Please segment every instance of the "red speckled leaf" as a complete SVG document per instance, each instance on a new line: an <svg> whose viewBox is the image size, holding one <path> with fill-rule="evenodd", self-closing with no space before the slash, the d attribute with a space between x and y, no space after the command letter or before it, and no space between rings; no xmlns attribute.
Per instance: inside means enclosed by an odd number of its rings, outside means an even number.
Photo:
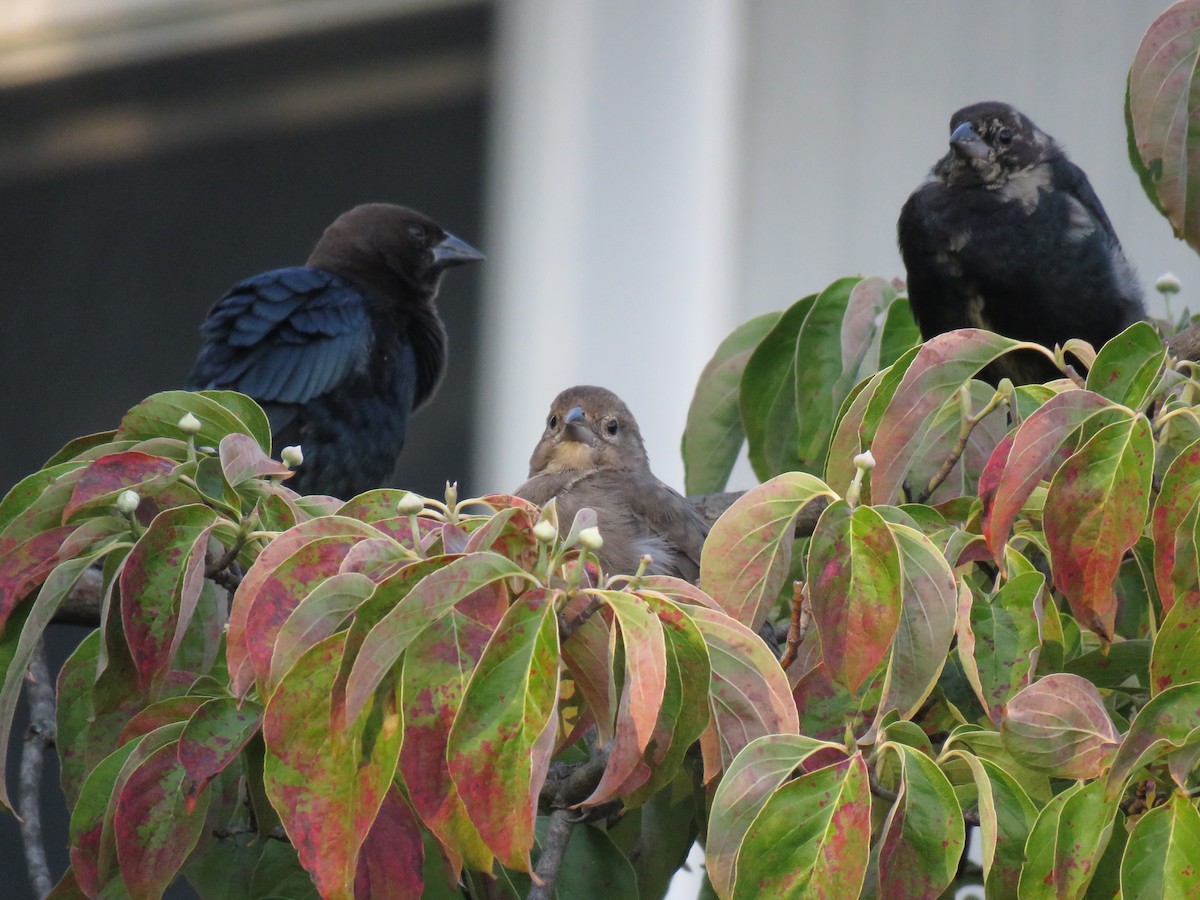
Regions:
<svg viewBox="0 0 1200 900"><path fill-rule="evenodd" d="M616 718L613 702L617 699L611 686L612 672L610 657L611 626L608 621L612 616L602 611L588 619L563 642L561 651L562 659L568 674L581 694L596 723L599 744L607 744L613 737L613 729Z"/></svg>
<svg viewBox="0 0 1200 900"><path fill-rule="evenodd" d="M177 744L172 742L159 747L130 772L116 803L113 825L121 876L133 900L156 900L175 878L188 855L195 846L204 828L208 795L188 813L185 809L180 795L184 772L176 756Z"/></svg>
<svg viewBox="0 0 1200 900"><path fill-rule="evenodd" d="M380 536L371 526L353 519L331 516L301 523L273 540L262 552L247 572L237 590L231 607L227 637L227 663L231 678L231 690L237 696L244 696L256 677L267 677L275 633L315 582L336 573L339 563L356 541ZM255 609L261 602L263 610Z"/></svg>
<svg viewBox="0 0 1200 900"><path fill-rule="evenodd" d="M41 533L61 526L63 521L62 511L72 494L75 484L85 469L84 464L65 464L50 471L56 476L47 482L36 480L31 476L12 488L0 504L0 511L6 518L0 534L0 561L17 547Z"/></svg>
<svg viewBox="0 0 1200 900"><path fill-rule="evenodd" d="M536 564L539 544L533 534L533 528L536 523L536 515L521 507L509 507L499 511L472 532L464 549L466 553L489 550L510 558L529 570Z"/></svg>
<svg viewBox="0 0 1200 900"><path fill-rule="evenodd" d="M334 633L374 591L375 583L365 575L342 571L317 585L292 611L277 633L272 652L269 676L267 680L268 693L273 688L300 656L312 646ZM366 539L353 547L346 559L358 549L373 542Z"/></svg>
<svg viewBox="0 0 1200 900"><path fill-rule="evenodd" d="M167 510L157 515L130 552L120 577L120 606L125 636L138 673L138 689L146 692L167 673L189 624L203 585L205 557L209 536L219 517L210 507L194 504Z"/></svg>
<svg viewBox="0 0 1200 900"><path fill-rule="evenodd" d="M1049 546L1056 587L1066 596L1076 621L1110 641L1114 635L1117 604L1114 585L1123 555L1142 533L1147 513L1153 472L1154 444L1149 422L1141 415L1103 428L1059 468L1050 485L1043 514L1044 529Z"/></svg>
<svg viewBox="0 0 1200 900"><path fill-rule="evenodd" d="M1153 645L1150 666L1150 690L1153 695L1170 687L1200 680L1200 604L1178 602L1166 615Z"/></svg>
<svg viewBox="0 0 1200 900"><path fill-rule="evenodd" d="M898 497L903 482L924 438L928 420L958 389L963 382L971 378L989 363L1010 350L1025 347L1038 347L977 329L956 330L936 336L922 346L908 368L880 421L870 445L877 464L871 475L872 499L878 503L890 502Z"/></svg>
<svg viewBox="0 0 1200 900"><path fill-rule="evenodd" d="M372 900L376 898L421 898L424 886L423 879L424 847L419 822L394 784L388 792L360 851L354 889L355 900Z"/></svg>
<svg viewBox="0 0 1200 900"><path fill-rule="evenodd" d="M348 722L356 719L369 698L413 639L431 624L471 594L511 577L531 580L531 576L510 560L492 553L481 552L454 560L426 576L409 591L407 581L403 580L404 595L366 634L345 681L344 693L339 691L334 700L335 714ZM386 581L377 587L375 596L383 602L393 595Z"/></svg>
<svg viewBox="0 0 1200 900"><path fill-rule="evenodd" d="M109 881L118 879L116 853L112 822L116 798L127 777L122 774L132 754L144 744L149 748L157 748L173 739L182 728L179 724L173 730L169 728L154 736L148 736L119 748L96 764L85 780L71 814L69 829L69 850L71 865L80 886L87 896L96 896Z"/></svg>
<svg viewBox="0 0 1200 900"><path fill-rule="evenodd" d="M733 762L719 784L713 797L705 849L705 864L708 876L719 896L728 896L733 886L736 855L748 828L771 795L816 751L837 746L799 735L770 735L758 738L745 747Z"/></svg>
<svg viewBox="0 0 1200 900"><path fill-rule="evenodd" d="M63 520L67 521L82 509L114 504L119 493L127 489L136 489L143 497L156 493L164 487L178 465L172 460L137 451L127 451L98 458L80 474L69 501L63 511Z"/></svg>
<svg viewBox="0 0 1200 900"><path fill-rule="evenodd" d="M1112 833L1114 815L1118 814L1116 800L1105 798L1102 782L1095 781L1071 788L1061 805L1044 821L1039 818L1030 834L1030 861L1022 878L1025 888L1021 893L1028 896L1030 883L1039 881L1048 888L1050 895L1060 897L1084 897ZM1049 879L1043 875L1045 855L1047 848L1053 848L1053 862ZM1106 884L1097 886L1106 893L1116 886ZM1053 826L1054 835L1048 835L1049 827Z"/></svg>
<svg viewBox="0 0 1200 900"><path fill-rule="evenodd" d="M1200 896L1200 816L1191 798L1177 793L1172 796L1168 804L1150 810L1138 819L1129 837L1129 846L1138 848L1138 852L1125 854L1121 867L1121 886L1125 897L1168 896L1168 885L1184 897Z"/></svg>
<svg viewBox="0 0 1200 900"><path fill-rule="evenodd" d="M863 735L877 718L884 674L879 668L855 694L830 678L822 661L797 680L793 693L794 703L799 712L800 733L826 740L843 740L846 734Z"/></svg>
<svg viewBox="0 0 1200 900"><path fill-rule="evenodd" d="M556 710L559 685L559 644L555 607L560 592L535 589L522 594L510 608L486 648L466 688L459 711L449 735L447 751L451 775L473 823L495 856L507 867L529 872L538 795L547 773L557 729Z"/></svg>
<svg viewBox="0 0 1200 900"><path fill-rule="evenodd" d="M365 575L375 582L381 581L420 558L413 551L406 548L395 537L381 537L362 540L355 544L343 560L338 573L356 573Z"/></svg>
<svg viewBox="0 0 1200 900"><path fill-rule="evenodd" d="M1107 767L1121 741L1096 687L1082 677L1065 673L1055 673L1044 677L1025 688L1009 702L1001 727L1004 744L1015 760L1028 768L1058 777L1083 779L1098 777Z"/></svg>
<svg viewBox="0 0 1200 900"><path fill-rule="evenodd" d="M18 544L0 559L0 633L16 605L34 588L42 582L56 565L59 548L77 526L67 525L37 534Z"/></svg>
<svg viewBox="0 0 1200 900"><path fill-rule="evenodd" d="M902 599L899 622L893 639L879 706L880 712L897 710L905 720L915 714L935 685L945 663L954 634L958 593L953 572L938 548L921 532L903 525L891 524L890 529L899 555L902 585Z"/></svg>
<svg viewBox="0 0 1200 900"><path fill-rule="evenodd" d="M1192 682L1171 687L1160 692L1138 711L1113 760L1106 780L1109 796L1118 796L1124 789L1125 783L1136 770L1175 750L1186 747L1195 747L1200 741L1200 683Z"/></svg>
<svg viewBox="0 0 1200 900"><path fill-rule="evenodd" d="M1182 451L1164 473L1152 516L1152 531L1155 547L1154 570L1158 593L1165 611L1169 611L1176 602L1184 602L1190 605L1200 605L1200 574L1192 540L1192 529L1187 529L1185 547L1193 552L1181 554L1177 563L1177 541L1181 536L1181 526L1200 501L1200 441L1196 441Z"/></svg>
<svg viewBox="0 0 1200 900"><path fill-rule="evenodd" d="M705 767L707 773L726 768L742 748L758 737L769 734L798 734L797 713L786 677L774 655L759 636L745 626L721 612L698 606L686 608L686 612L700 630L708 647L712 672L709 701L712 712L711 727L719 741L708 745L719 752L719 758L714 759L706 752Z"/></svg>
<svg viewBox="0 0 1200 900"><path fill-rule="evenodd" d="M169 698L153 703L138 712L122 729L117 739L118 746L143 736L163 726L187 721L198 708L205 702L205 698L192 695L184 695Z"/></svg>
<svg viewBox="0 0 1200 900"><path fill-rule="evenodd" d="M83 640L59 670L56 688L57 697L73 697L72 702L56 703L56 748L58 752L60 772L60 784L68 806L73 807L84 779L89 771L84 759L84 744L89 722L94 713L91 691L96 679L97 654L100 648L100 633L94 630Z"/></svg>
<svg viewBox="0 0 1200 900"><path fill-rule="evenodd" d="M187 776L183 784L183 794L186 808L190 811L195 805L197 797L210 781L236 760L249 740L259 733L263 712L261 706L252 702L239 703L233 697L218 697L206 701L191 715L179 739L178 758Z"/></svg>
<svg viewBox="0 0 1200 900"><path fill-rule="evenodd" d="M651 771L643 765L643 756L657 722L667 684L667 654L662 624L643 598L635 594L618 591L587 591L611 609L624 652L624 677L616 717L614 738L605 772L594 791L582 804L596 806L615 798L622 787L632 791L649 777ZM640 781L630 779L636 770L640 771Z"/></svg>
<svg viewBox="0 0 1200 900"><path fill-rule="evenodd" d="M896 798L882 827L877 875L878 897L926 898L936 900L954 879L966 843L962 812L952 786L934 762L919 750L897 743L886 743L880 749L881 753L890 751L899 758L900 779Z"/></svg>
<svg viewBox="0 0 1200 900"><path fill-rule="evenodd" d="M872 507L862 506L852 509L843 501L837 501L823 511L810 542L808 559L809 589L814 623L820 636L823 658L829 675L853 692L888 655L899 623L902 603L902 583L899 551L885 520Z"/></svg>
<svg viewBox="0 0 1200 900"><path fill-rule="evenodd" d="M405 731L399 765L411 802L425 825L435 834L445 850L456 876L464 862L474 870L491 871L492 857L469 816L451 778L447 754L447 742L465 687L493 632L454 608L417 636L408 649L401 677L401 700Z"/></svg>
<svg viewBox="0 0 1200 900"><path fill-rule="evenodd" d="M780 592L789 573L796 515L812 500L819 496L832 497L834 493L818 477L801 472L790 472L778 476L748 491L731 505L713 525L702 551L700 585L730 616L754 629L761 625Z"/></svg>
<svg viewBox="0 0 1200 900"><path fill-rule="evenodd" d="M246 434L232 433L221 439L218 449L218 455L225 478L230 485L235 487L252 478L270 476L290 477L293 471L281 462L273 459L263 450L253 438Z"/></svg>
<svg viewBox="0 0 1200 900"><path fill-rule="evenodd" d="M849 759L801 776L780 786L771 796L748 828L737 855L733 900L755 900L766 897L816 897L845 898L857 896L865 879L870 849L871 821L871 797L866 763L859 752Z"/></svg>
<svg viewBox="0 0 1200 900"><path fill-rule="evenodd" d="M1003 565L1004 549L1014 521L1038 483L1049 478L1061 461L1060 450L1065 439L1096 412L1112 407L1110 401L1090 391L1070 390L1054 396L1024 421L1009 441L1002 442L993 453L980 480L980 495L984 501L983 531L997 565Z"/></svg>
<svg viewBox="0 0 1200 900"><path fill-rule="evenodd" d="M389 696L345 731L330 730L330 693L339 667L345 636L339 633L312 647L286 675L268 703L262 726L267 749L264 772L266 792L303 864L324 898L350 898L353 893L359 850L373 823L394 776L402 735L401 720ZM364 742L369 723L373 741Z"/></svg>
<svg viewBox="0 0 1200 900"><path fill-rule="evenodd" d="M1194 152L1192 113L1197 107L1200 84L1196 71L1200 52L1200 4L1192 0L1174 3L1154 20L1143 37L1130 69L1127 87L1126 114L1131 156L1147 195L1171 223L1177 237L1184 239L1194 248L1200 248L1200 203L1196 202L1200 184L1200 160Z"/></svg>

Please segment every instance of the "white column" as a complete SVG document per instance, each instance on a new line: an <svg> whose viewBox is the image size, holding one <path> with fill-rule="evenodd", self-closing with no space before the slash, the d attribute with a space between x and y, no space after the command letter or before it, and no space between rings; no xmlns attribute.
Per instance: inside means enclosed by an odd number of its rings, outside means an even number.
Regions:
<svg viewBox="0 0 1200 900"><path fill-rule="evenodd" d="M577 383L603 384L623 397L638 419L656 472L670 484L683 485L679 443L695 379L721 337L737 322L732 288L738 248L736 191L742 28L741 12L735 0L505 0L496 6L499 19L484 324L483 379L475 491L511 489L522 481L550 401L559 390Z"/></svg>

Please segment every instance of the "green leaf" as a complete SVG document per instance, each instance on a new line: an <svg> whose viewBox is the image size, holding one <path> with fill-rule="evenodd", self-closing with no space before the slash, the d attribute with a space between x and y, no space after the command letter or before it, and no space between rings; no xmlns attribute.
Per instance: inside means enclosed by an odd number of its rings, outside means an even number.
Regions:
<svg viewBox="0 0 1200 900"><path fill-rule="evenodd" d="M228 391L205 391L201 392L165 391L147 398L126 413L115 435L116 440L145 440L162 437L183 438L178 423L185 414L191 412L201 421L201 429L195 436L196 445L216 447L228 433L244 433L254 438L266 453L271 450L271 429L265 413L247 396Z"/></svg>
<svg viewBox="0 0 1200 900"><path fill-rule="evenodd" d="M1031 769L1064 778L1094 778L1103 773L1121 741L1096 688L1082 677L1066 674L1050 674L1025 688L1008 703L1001 730L1005 746L1017 761Z"/></svg>
<svg viewBox="0 0 1200 900"><path fill-rule="evenodd" d="M1147 402L1167 360L1167 352L1159 335L1148 322L1142 321L1133 324L1104 344L1088 372L1087 389L1134 410L1139 409Z"/></svg>
<svg viewBox="0 0 1200 900"><path fill-rule="evenodd" d="M290 613L275 637L267 686L270 691L300 656L312 646L335 632L374 591L376 585L368 577L357 572L343 571L320 582ZM347 555L347 559L358 548L370 543L370 539L357 544Z"/></svg>
<svg viewBox="0 0 1200 900"><path fill-rule="evenodd" d="M1191 897L1200 894L1200 815L1191 801L1184 795L1174 794L1168 804L1149 810L1136 821L1130 835L1129 844L1137 850L1126 854L1121 865L1121 891L1125 897Z"/></svg>
<svg viewBox="0 0 1200 900"><path fill-rule="evenodd" d="M555 894L562 900L610 900L614 898L636 898L638 894L637 876L629 860L602 829L588 825L580 825L573 830L559 874ZM539 832L544 830L543 823L549 820L539 819Z"/></svg>
<svg viewBox="0 0 1200 900"><path fill-rule="evenodd" d="M917 348L921 343L921 335L912 312L910 303L907 297L898 297L892 301L888 308L881 335L879 363L881 369L892 366L906 353Z"/></svg>
<svg viewBox="0 0 1200 900"><path fill-rule="evenodd" d="M685 467L685 492L690 495L719 492L724 489L737 456L745 440L739 404L739 389L744 369L752 351L782 316L776 311L758 316L742 324L722 341L700 375L689 409L681 449Z"/></svg>
<svg viewBox="0 0 1200 900"><path fill-rule="evenodd" d="M1123 555L1138 539L1146 522L1153 471L1154 444L1149 422L1142 415L1104 427L1058 469L1049 487L1043 517L1056 587L1067 597L1074 618L1109 642L1115 634L1117 603L1114 586Z"/></svg>
<svg viewBox="0 0 1200 900"><path fill-rule="evenodd" d="M754 629L762 624L779 595L790 572L796 518L809 503L820 497L833 498L834 494L820 479L806 473L794 472L777 476L743 494L718 518L705 541L701 557L700 586L732 617Z"/></svg>
<svg viewBox="0 0 1200 900"><path fill-rule="evenodd" d="M183 785L182 792L186 807L190 811L198 796L212 780L236 760L248 742L259 733L263 714L262 708L257 703L247 702L240 703L234 698L226 696L213 698L204 703L190 716L179 739L177 757L187 777Z"/></svg>
<svg viewBox="0 0 1200 900"><path fill-rule="evenodd" d="M1114 817L1118 812L1117 801L1106 798L1102 781L1091 781L1070 794L1058 815L1053 874L1055 890L1058 896L1081 896L1086 890L1111 836Z"/></svg>
<svg viewBox="0 0 1200 900"><path fill-rule="evenodd" d="M1170 611L1178 601L1190 606L1200 606L1200 558L1195 539L1196 510L1200 500L1200 441L1196 441L1180 452L1164 473L1152 515L1152 533L1154 541L1154 569L1157 588L1164 611ZM1190 517L1189 527L1183 527Z"/></svg>
<svg viewBox="0 0 1200 900"><path fill-rule="evenodd" d="M55 694L61 698L71 698L69 702L56 703L56 726L55 743L59 759L60 783L69 807L73 807L88 771L84 756L84 749L88 724L94 713L92 705L92 690L97 674L97 660L100 649L100 631L92 631L80 643L64 663L59 672Z"/></svg>
<svg viewBox="0 0 1200 900"><path fill-rule="evenodd" d="M447 741L451 775L473 823L499 861L510 868L529 872L538 794L546 776L557 730L556 708L559 684L559 642L555 607L559 592L536 589L524 592L509 609L488 644L468 684Z"/></svg>
<svg viewBox="0 0 1200 900"><path fill-rule="evenodd" d="M866 764L858 752L853 757L791 780L774 791L748 828L738 852L734 890L730 896L736 900L744 898L812 896L857 897L864 881L868 864L871 827L871 798Z"/></svg>
<svg viewBox="0 0 1200 900"><path fill-rule="evenodd" d="M1137 769L1177 750L1196 747L1200 742L1200 684L1195 681L1166 688L1138 711L1121 743L1107 776L1107 785L1110 795L1119 795L1124 789L1125 783Z"/></svg>

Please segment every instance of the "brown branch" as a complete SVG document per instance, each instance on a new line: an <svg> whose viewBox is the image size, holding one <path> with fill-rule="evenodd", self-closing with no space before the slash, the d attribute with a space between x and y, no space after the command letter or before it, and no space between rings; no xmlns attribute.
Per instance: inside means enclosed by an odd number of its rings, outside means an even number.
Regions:
<svg viewBox="0 0 1200 900"><path fill-rule="evenodd" d="M791 620L786 640L786 649L780 661L781 667L786 671L795 660L798 654L799 648L806 633L808 624L803 602L805 585L797 580L793 586L793 595L791 607Z"/></svg>
<svg viewBox="0 0 1200 900"><path fill-rule="evenodd" d="M35 896L41 898L49 894L53 887L43 843L40 809L41 780L45 751L55 743L56 731L54 687L50 678L43 641L38 640L29 664L26 694L30 721L21 755L18 784L18 803L22 821L20 828L29 880Z"/></svg>
<svg viewBox="0 0 1200 900"><path fill-rule="evenodd" d="M550 815L549 824L545 838L541 843L541 852L533 873L533 883L526 900L550 900L556 896L555 891L557 880L576 821L573 813L567 809L555 809Z"/></svg>
<svg viewBox="0 0 1200 900"><path fill-rule="evenodd" d="M912 501L918 504L925 504L933 493L946 479L965 451L970 437L976 426L1001 404L1006 401L1006 395L998 390L993 397L976 415L968 414L969 394L965 394L962 402L964 406L964 415L957 440L955 444L937 472L930 480L927 486Z"/></svg>

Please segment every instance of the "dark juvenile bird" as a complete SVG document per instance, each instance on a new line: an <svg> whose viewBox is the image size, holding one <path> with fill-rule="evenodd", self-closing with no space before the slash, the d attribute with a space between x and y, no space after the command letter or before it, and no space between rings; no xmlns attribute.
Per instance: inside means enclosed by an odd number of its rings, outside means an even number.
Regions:
<svg viewBox="0 0 1200 900"><path fill-rule="evenodd" d="M188 389L232 389L251 396L269 413L276 452L286 444L301 444L305 458L288 485L301 493L323 493L345 498L382 485L393 470L404 441L409 414L432 397L446 364L446 332L433 302L445 269L484 258L479 252L419 212L389 204L363 204L341 215L326 229L304 266L271 270L238 283L214 305L201 329L204 342L188 381Z"/></svg>
<svg viewBox="0 0 1200 900"><path fill-rule="evenodd" d="M983 102L957 111L950 120L950 149L903 205L898 224L899 247L907 270L910 304L924 340L956 328L977 327L1051 347L1073 338L1084 338L1096 348L1145 315L1140 289L1106 213L1083 171L1071 162L1057 143L1014 107L998 102ZM994 384L1005 375L1020 384L1062 377L1060 372L1039 354L1029 351L1004 356L983 373Z"/></svg>
<svg viewBox="0 0 1200 900"><path fill-rule="evenodd" d="M531 457L529 478L515 494L540 505L556 497L560 527L568 530L578 510L587 506L595 510L603 545L597 554L604 574L634 574L644 553L651 555L650 573L675 575L694 582L698 579L701 550L709 526L683 496L653 476L637 422L621 399L605 388L578 385L561 392L552 403L543 434Z"/></svg>

